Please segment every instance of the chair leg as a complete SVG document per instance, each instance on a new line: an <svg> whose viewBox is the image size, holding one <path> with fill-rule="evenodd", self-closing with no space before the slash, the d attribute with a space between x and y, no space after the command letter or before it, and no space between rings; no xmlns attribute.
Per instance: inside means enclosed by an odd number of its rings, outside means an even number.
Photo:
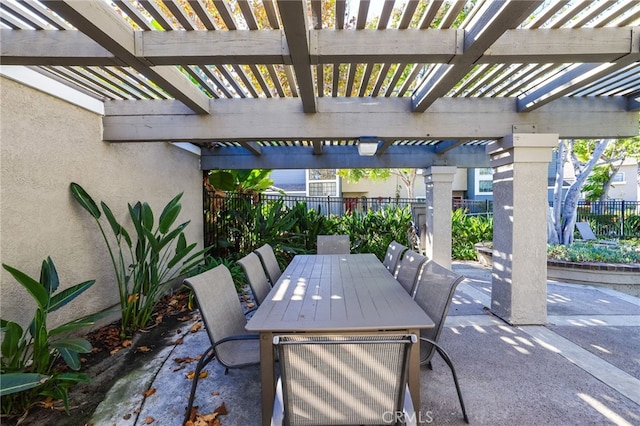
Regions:
<svg viewBox="0 0 640 426"><path fill-rule="evenodd" d="M183 422L183 426L188 421L190 417L196 390L201 370L215 357L215 352L211 346L207 351L203 353L195 369L194 375L191 388L188 404Z"/></svg>
<svg viewBox="0 0 640 426"><path fill-rule="evenodd" d="M420 339L431 343L435 347L437 351L445 362L449 367L452 373L454 382L457 392L463 415L465 422L469 424L469 420L467 415L456 372L452 362L450 358L444 349L432 340L424 338Z"/></svg>

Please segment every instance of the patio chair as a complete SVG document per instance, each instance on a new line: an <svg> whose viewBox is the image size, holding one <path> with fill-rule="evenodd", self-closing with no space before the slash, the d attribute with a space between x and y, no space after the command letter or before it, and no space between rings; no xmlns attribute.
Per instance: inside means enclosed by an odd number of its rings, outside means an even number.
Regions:
<svg viewBox="0 0 640 426"><path fill-rule="evenodd" d="M388 246L383 263L383 264L392 275L394 274L400 259L402 255L408 248L394 240Z"/></svg>
<svg viewBox="0 0 640 426"><path fill-rule="evenodd" d="M201 370L215 357L225 368L225 375L230 368L239 368L260 363L259 350L259 336L255 334L250 334L245 330L246 320L232 277L228 269L223 264L212 269L184 280L184 284L190 287L194 292L211 345L202 355L195 369L192 385L185 416L184 423L189 419Z"/></svg>
<svg viewBox="0 0 640 426"><path fill-rule="evenodd" d="M417 281L419 280L423 265L428 259L424 256L410 249L406 250L399 263L396 269L394 276L396 279L411 296L413 296L415 291Z"/></svg>
<svg viewBox="0 0 640 426"><path fill-rule="evenodd" d="M615 245L620 244L616 241L608 240L601 240L597 238L591 227L589 223L584 221L580 222L576 222L575 226L580 234L583 241L591 241L600 244L604 244Z"/></svg>
<svg viewBox="0 0 640 426"><path fill-rule="evenodd" d="M424 266L421 277L418 281L414 299L436 324L434 328L421 330L420 343L421 365L427 364L432 369L431 360L436 350L451 370L462 410L465 422L469 423L456 372L452 362L448 354L437 342L439 338L457 285L462 281L464 277L440 265L431 259Z"/></svg>
<svg viewBox="0 0 640 426"><path fill-rule="evenodd" d="M274 286L277 281L280 277L282 273L274 252L272 246L268 244L264 244L264 245L254 251L259 257L264 269L267 276L270 282L271 286Z"/></svg>
<svg viewBox="0 0 640 426"><path fill-rule="evenodd" d="M280 363L281 376L276 387L272 425L325 425L416 424L416 416L407 384L408 361L411 345L417 342L416 335L390 335L380 334L358 335L319 335L298 334L275 336L274 341ZM403 419L406 423L398 422Z"/></svg>
<svg viewBox="0 0 640 426"><path fill-rule="evenodd" d="M349 235L317 235L317 254L350 254L350 239Z"/></svg>
<svg viewBox="0 0 640 426"><path fill-rule="evenodd" d="M256 304L260 305L271 289L267 276L259 258L258 255L252 252L248 254L236 262L241 265L241 266L246 276L254 297Z"/></svg>

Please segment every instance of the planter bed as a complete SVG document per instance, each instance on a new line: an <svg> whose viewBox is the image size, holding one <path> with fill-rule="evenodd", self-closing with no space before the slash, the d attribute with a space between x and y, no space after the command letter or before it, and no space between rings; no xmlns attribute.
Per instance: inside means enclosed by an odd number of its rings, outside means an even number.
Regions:
<svg viewBox="0 0 640 426"><path fill-rule="evenodd" d="M640 264L617 264L586 262L570 262L551 259L547 261L547 278L550 280L587 285L602 286L616 290L636 297L640 297ZM479 262L487 267L492 267L492 249L481 245L476 245L476 249Z"/></svg>

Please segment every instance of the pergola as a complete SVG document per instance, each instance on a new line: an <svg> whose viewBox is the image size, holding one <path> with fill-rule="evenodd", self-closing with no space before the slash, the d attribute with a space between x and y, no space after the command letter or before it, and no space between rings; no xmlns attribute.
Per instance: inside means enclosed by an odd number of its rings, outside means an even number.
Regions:
<svg viewBox="0 0 640 426"><path fill-rule="evenodd" d="M104 102L103 139L109 142L187 142L201 154L201 169L371 168L401 167L426 168L428 255L446 265L450 265L451 223L451 184L456 167L494 167L495 234L493 310L511 323L545 323L546 258L545 253L547 166L559 138L613 138L637 135L640 106L640 2L633 0L606 1L380 0L140 0L136 1L4 0L0 3L1 64L26 66ZM358 155L358 145L373 142L374 155Z"/></svg>

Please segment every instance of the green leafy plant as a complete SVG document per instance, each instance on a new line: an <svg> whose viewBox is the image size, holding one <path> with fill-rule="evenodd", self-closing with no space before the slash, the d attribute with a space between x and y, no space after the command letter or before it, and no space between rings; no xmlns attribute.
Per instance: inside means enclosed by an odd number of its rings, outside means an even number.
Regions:
<svg viewBox="0 0 640 426"><path fill-rule="evenodd" d="M147 325L159 300L178 277L191 275L204 260L206 250L193 252L197 243L188 244L183 231L188 226L189 221L173 226L181 210L180 200L182 193L175 196L164 208L156 225L151 207L145 202L138 202L133 205L128 204L129 214L135 230L136 242L131 238L131 234L117 221L111 210L104 202L100 203L102 211L84 189L76 183L71 183L70 187L74 198L95 220L106 244L116 277L119 293L121 316L121 335L126 336ZM115 237L115 248L110 242L100 220L103 212Z"/></svg>
<svg viewBox="0 0 640 426"><path fill-rule="evenodd" d="M587 262L602 263L625 264L635 264L640 263L640 245L630 242L617 245L608 245L604 246L596 243L574 243L570 245L547 245L547 254L549 259L561 260L572 262Z"/></svg>
<svg viewBox="0 0 640 426"><path fill-rule="evenodd" d="M452 212L452 258L462 260L474 260L478 257L475 248L475 244L480 242L493 241L493 221L492 217L476 216L467 215L464 209L457 209Z"/></svg>
<svg viewBox="0 0 640 426"><path fill-rule="evenodd" d="M394 240L408 245L408 232L411 227L411 212L409 207L385 206L376 211L370 209L364 212L354 211L350 214L341 216L337 221L337 234L347 234L351 237L352 253L374 253L379 259L383 260L389 243Z"/></svg>
<svg viewBox="0 0 640 426"><path fill-rule="evenodd" d="M89 381L85 374L66 371L62 371L60 358L69 369L77 371L81 366L79 353L90 353L92 346L86 339L78 337L68 337L69 332L94 324L95 319L102 314L97 314L77 319L49 330L47 326L47 314L63 307L93 285L95 280L85 281L56 293L59 286L59 278L53 261L49 256L42 264L39 282L7 264L2 265L32 297L36 304L34 317L29 327L25 329L15 322L0 318L0 331L4 334L2 343L0 396L3 414L15 414L26 409L37 400L49 397L64 402L65 410L69 413L68 389L76 383Z"/></svg>

